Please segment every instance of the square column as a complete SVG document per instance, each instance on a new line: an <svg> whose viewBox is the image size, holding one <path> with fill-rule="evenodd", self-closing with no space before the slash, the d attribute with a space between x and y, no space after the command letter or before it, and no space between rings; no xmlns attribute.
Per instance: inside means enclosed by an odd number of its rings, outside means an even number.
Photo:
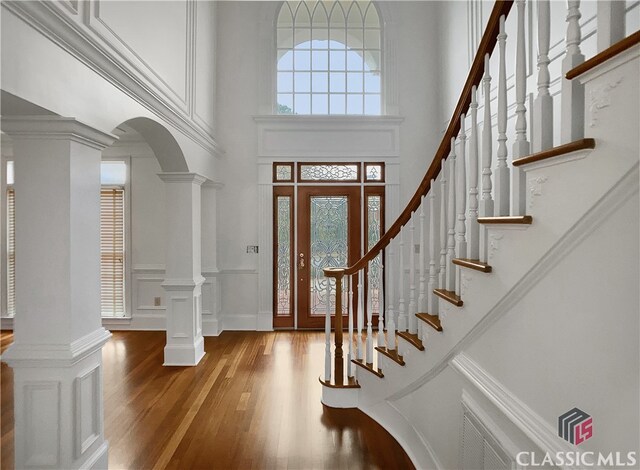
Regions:
<svg viewBox="0 0 640 470"><path fill-rule="evenodd" d="M194 173L162 173L158 176L166 183L167 225L166 278L162 285L166 293L167 315L167 341L164 351L164 366L196 366L204 355L204 341L202 333L202 285L205 280L201 273L201 186L207 179Z"/></svg>
<svg viewBox="0 0 640 470"><path fill-rule="evenodd" d="M1 358L14 369L15 468L106 468L108 444L104 438L101 348L111 335L101 325L100 302L100 165L102 149L111 144L116 138L71 119L49 116L2 118L2 130L11 136L14 147L16 205L16 315L14 321L14 341Z"/></svg>

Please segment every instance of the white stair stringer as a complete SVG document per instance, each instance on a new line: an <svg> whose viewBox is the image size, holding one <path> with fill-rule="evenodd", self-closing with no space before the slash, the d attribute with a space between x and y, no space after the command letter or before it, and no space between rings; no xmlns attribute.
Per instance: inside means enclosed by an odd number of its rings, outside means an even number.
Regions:
<svg viewBox="0 0 640 470"><path fill-rule="evenodd" d="M571 155L537 163L525 168L527 183L527 214L534 218L531 226L492 226L488 228L489 263L493 268L491 275L465 269L462 273L461 294L465 306L458 308L440 299L440 316L444 331L438 332L426 326L423 342L426 350L421 352L399 339L399 351L406 363L403 368L384 357L380 365L385 375L384 379L360 377L359 408L380 422L405 448L415 462L438 462L425 439L419 435L411 437L411 416L402 416L393 404L421 387L445 369L451 359L469 345L503 315L521 298L573 247L613 209L609 206L624 189L638 179L638 158L640 151L637 135L640 126L637 109L624 113L628 103L640 103L638 90L639 50L637 46L589 72L583 80L586 86L586 96L593 96L613 82L617 85L609 88L606 107L588 106L586 136L596 139L596 149L576 152ZM597 112L597 125L589 125Z"/></svg>

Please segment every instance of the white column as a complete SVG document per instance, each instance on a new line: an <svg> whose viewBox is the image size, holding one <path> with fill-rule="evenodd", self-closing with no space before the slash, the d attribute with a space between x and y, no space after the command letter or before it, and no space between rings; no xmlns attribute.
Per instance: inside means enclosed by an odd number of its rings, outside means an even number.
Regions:
<svg viewBox="0 0 640 470"><path fill-rule="evenodd" d="M426 264L426 238L425 215L425 211L426 205L425 196L422 196L420 208L420 238L419 255L420 255L419 262L419 284L418 309L419 312L427 312L426 297L426 275L425 271L426 267L425 262ZM433 181L431 184L430 194L432 194L434 190Z"/></svg>
<svg viewBox="0 0 640 470"><path fill-rule="evenodd" d="M569 80L565 78L565 74L580 64L584 62L585 58L580 49L581 37L581 32L579 20L581 16L579 8L580 0L568 0L568 4L566 40L566 52L562 64L561 110L561 144L569 143L584 137L584 86L577 80Z"/></svg>
<svg viewBox="0 0 640 470"><path fill-rule="evenodd" d="M415 276L416 267L415 262L415 219L416 215L415 212L411 214L410 229L409 265L410 272L409 273L409 293L408 316L408 331L412 334L417 334L417 317L414 315L417 313Z"/></svg>
<svg viewBox="0 0 640 470"><path fill-rule="evenodd" d="M625 37L625 26L626 2L619 0L598 0L597 5L597 47L599 53Z"/></svg>
<svg viewBox="0 0 640 470"><path fill-rule="evenodd" d="M2 120L2 130L11 136L14 146L16 205L16 302L18 311L14 321L14 342L2 356L14 370L15 468L107 468L107 443L104 436L102 368L101 348L111 335L101 326L100 299L100 151L116 139L69 118L30 116Z"/></svg>
<svg viewBox="0 0 640 470"><path fill-rule="evenodd" d="M164 350L164 366L190 366L197 365L204 355L204 342L202 334L202 304L201 289L204 279L201 274L201 186L207 179L194 173L162 173L158 175L165 183L166 192L167 224L166 277L162 285L166 292L167 312L167 343Z"/></svg>
<svg viewBox="0 0 640 470"><path fill-rule="evenodd" d="M436 248L438 240L437 239L437 231L436 202L435 198L436 188L436 183L432 178L431 183L431 189L428 196L429 206L429 270L428 291L427 296L428 300L427 307L427 312L432 315L436 315L438 312L438 301L433 291L437 288L438 281L437 277Z"/></svg>
<svg viewBox="0 0 640 470"><path fill-rule="evenodd" d="M449 169L447 201L447 225L448 229L447 240L446 267L447 271L446 276L446 285L445 289L451 291L455 290L455 266L452 262L455 257L455 234L456 208L455 204L456 186L456 165L455 138L451 138L450 153L447 159Z"/></svg>
<svg viewBox="0 0 640 470"><path fill-rule="evenodd" d="M446 289L447 263L446 264L447 246L447 204L448 200L447 183L447 160L442 160L441 165L440 204L440 257L439 270L438 287L442 289ZM429 295L434 295L433 292L429 292Z"/></svg>

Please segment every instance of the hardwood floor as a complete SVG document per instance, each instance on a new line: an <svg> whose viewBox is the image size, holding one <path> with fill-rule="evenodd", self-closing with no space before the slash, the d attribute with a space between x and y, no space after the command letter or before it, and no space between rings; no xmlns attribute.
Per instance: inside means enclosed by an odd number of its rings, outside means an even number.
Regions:
<svg viewBox="0 0 640 470"><path fill-rule="evenodd" d="M321 388L318 378L322 371L324 352L323 332L226 332L216 338L205 338L205 357L197 367L162 367L165 332L115 332L103 350L104 368L105 432L110 444L109 458L110 469L231 469L294 468L299 469L414 468L399 444L380 426L358 410L336 410L324 407L320 402ZM11 369L3 363L1 371L2 410L1 419L2 469L13 468L13 386ZM3 331L0 342L3 351L13 336Z"/></svg>

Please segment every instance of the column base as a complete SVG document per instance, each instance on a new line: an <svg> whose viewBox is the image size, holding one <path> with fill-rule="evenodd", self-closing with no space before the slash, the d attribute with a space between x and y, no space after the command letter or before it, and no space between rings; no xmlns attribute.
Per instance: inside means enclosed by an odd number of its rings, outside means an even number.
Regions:
<svg viewBox="0 0 640 470"><path fill-rule="evenodd" d="M194 366L198 364L204 355L204 341L203 337L199 337L193 345L189 344L167 344L164 349L164 366Z"/></svg>

